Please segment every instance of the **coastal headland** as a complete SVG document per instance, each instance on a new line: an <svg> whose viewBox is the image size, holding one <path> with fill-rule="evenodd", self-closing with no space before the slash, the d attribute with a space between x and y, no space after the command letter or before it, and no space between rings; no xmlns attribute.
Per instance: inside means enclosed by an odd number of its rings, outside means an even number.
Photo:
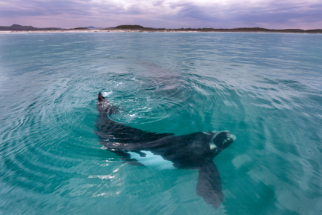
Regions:
<svg viewBox="0 0 322 215"><path fill-rule="evenodd" d="M25 26L14 24L11 26L0 26L0 33L48 33L52 32L53 33L76 32L233 32L256 33L294 33L317 34L322 34L322 29L312 29L308 30L298 29L269 29L257 27L251 27L226 29L222 28L218 29L212 28L183 28L173 29L159 28L145 27L138 25L120 25L115 27L107 28L99 28L79 27L70 29L54 28L38 28L31 26Z"/></svg>

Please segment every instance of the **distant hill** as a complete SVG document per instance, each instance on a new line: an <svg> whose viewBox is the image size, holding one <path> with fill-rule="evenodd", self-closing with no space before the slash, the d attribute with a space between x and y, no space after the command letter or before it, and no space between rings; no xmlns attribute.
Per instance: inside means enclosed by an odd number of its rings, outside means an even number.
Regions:
<svg viewBox="0 0 322 215"><path fill-rule="evenodd" d="M133 30L146 31L150 31L165 30L165 28L156 28L148 27L144 27L140 25L119 25L119 26L107 28L101 28L101 30L116 30L114 29L119 30Z"/></svg>
<svg viewBox="0 0 322 215"><path fill-rule="evenodd" d="M226 29L220 28L222 29L208 28L190 28L170 29L165 29L167 30L184 31L188 31L207 32L261 32L266 33L264 32L271 33L322 33L322 29L302 30L304 29L269 29L257 27L252 27L248 28L246 27L244 28L240 28Z"/></svg>
<svg viewBox="0 0 322 215"><path fill-rule="evenodd" d="M268 29L256 27L252 27L254 28L235 28L230 30L235 31L252 32L274 32L297 33L322 33L322 29L305 30L301 29Z"/></svg>
<svg viewBox="0 0 322 215"><path fill-rule="evenodd" d="M144 27L140 25L120 25L115 27L109 28L104 28L108 30L111 29L129 30L135 30L150 31L160 30L164 30L164 28L160 29L161 28Z"/></svg>
<svg viewBox="0 0 322 215"><path fill-rule="evenodd" d="M147 28L140 25L120 25L114 28L119 29L127 29L136 30L140 30L147 29Z"/></svg>
<svg viewBox="0 0 322 215"><path fill-rule="evenodd" d="M86 29L97 30L95 29L100 29L100 27L89 26L85 28L88 28Z"/></svg>
<svg viewBox="0 0 322 215"><path fill-rule="evenodd" d="M301 29L269 29L257 27L251 27L239 28L227 29L219 28L221 29L209 28L188 28L170 29L160 28L144 27L140 25L120 25L115 27L109 28L103 28L100 30L111 30L115 29L124 30L129 30L150 31L167 31L169 32L174 31L183 32L187 31L204 32L255 32L286 33L322 33L322 29L303 30Z"/></svg>
<svg viewBox="0 0 322 215"><path fill-rule="evenodd" d="M78 27L74 28L74 30L88 30L88 28L86 27Z"/></svg>
<svg viewBox="0 0 322 215"><path fill-rule="evenodd" d="M46 28L36 28L32 26L24 26L16 24L11 25L13 26L0 26L0 31L27 31L44 30L59 30L62 28L50 28L52 27Z"/></svg>
<svg viewBox="0 0 322 215"><path fill-rule="evenodd" d="M160 28L144 27L140 25L119 25L119 26L107 28L97 28L100 30L126 30L131 31L131 30L143 32L155 32L159 31L166 32L219 32L247 32L270 33L322 33L322 29L313 29L309 30L297 29L269 29L257 27L251 27L239 28L227 29L219 28L221 29L209 28L188 28L170 29ZM60 28L38 28L31 26L24 26L16 24L11 25L13 26L0 26L0 31L26 31L49 30L63 30ZM62 31L77 30L84 30L97 29L93 25L88 27L80 27L69 29L65 29Z"/></svg>

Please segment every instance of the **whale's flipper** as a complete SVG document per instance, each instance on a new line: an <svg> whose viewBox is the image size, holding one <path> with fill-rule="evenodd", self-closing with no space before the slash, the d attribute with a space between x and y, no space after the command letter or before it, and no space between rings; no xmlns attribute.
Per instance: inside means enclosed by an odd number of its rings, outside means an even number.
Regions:
<svg viewBox="0 0 322 215"><path fill-rule="evenodd" d="M197 186L197 194L203 198L207 203L212 205L214 208L218 208L222 202L224 197L223 195L220 174L215 164L211 161L210 161L206 163L206 164L199 168L199 174Z"/></svg>

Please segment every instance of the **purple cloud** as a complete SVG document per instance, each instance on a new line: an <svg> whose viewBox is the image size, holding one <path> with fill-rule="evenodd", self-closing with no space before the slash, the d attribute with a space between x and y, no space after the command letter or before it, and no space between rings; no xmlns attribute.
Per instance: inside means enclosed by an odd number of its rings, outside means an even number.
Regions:
<svg viewBox="0 0 322 215"><path fill-rule="evenodd" d="M263 0L252 1L252 3L248 0L232 0L223 2L206 0L197 1L189 0L159 0L151 1L145 0L139 1L119 0L121 1L89 0L49 0L45 1L33 0L24 1L22 0L16 0L6 1L0 0L0 25L10 25L14 23L29 25L33 25L39 27L53 26L62 27L72 27L92 25L104 27L110 27L122 24L139 24L151 27L163 27L170 28L191 27L195 28L202 27L226 28L239 27L250 27L255 26L273 28L322 28L322 3L318 1L302 2L298 0L271 1Z"/></svg>

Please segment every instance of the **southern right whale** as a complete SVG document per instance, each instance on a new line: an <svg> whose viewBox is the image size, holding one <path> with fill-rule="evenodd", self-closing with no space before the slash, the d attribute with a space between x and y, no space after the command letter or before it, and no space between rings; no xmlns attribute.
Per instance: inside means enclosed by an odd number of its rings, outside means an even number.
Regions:
<svg viewBox="0 0 322 215"><path fill-rule="evenodd" d="M119 109L111 104L100 92L98 95L97 108L99 115L95 125L96 129L95 132L99 139L100 144L108 150L120 156L123 161L132 165L139 165L144 166L144 162L139 162L151 155L158 156L163 160L169 162L173 168L192 169L199 169L199 175L197 185L197 194L203 198L209 204L211 204L214 208L218 208L222 202L224 197L222 190L221 178L218 170L216 166L213 162L214 157L218 155L221 151L231 145L236 138L227 131L216 132L212 131L191 133L191 134L177 136L171 133L153 133L140 130L111 120L109 116L113 114L118 113Z"/></svg>

